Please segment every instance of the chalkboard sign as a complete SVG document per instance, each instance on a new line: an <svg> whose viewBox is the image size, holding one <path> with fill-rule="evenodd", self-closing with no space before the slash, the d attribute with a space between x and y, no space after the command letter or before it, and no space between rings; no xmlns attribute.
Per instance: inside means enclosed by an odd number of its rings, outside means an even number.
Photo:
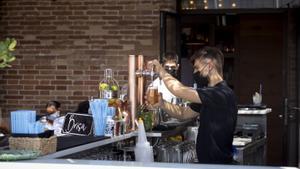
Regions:
<svg viewBox="0 0 300 169"><path fill-rule="evenodd" d="M92 134L93 124L93 118L91 115L83 114L72 113L68 113L65 117L62 133L67 134L78 135L83 136L87 136Z"/></svg>

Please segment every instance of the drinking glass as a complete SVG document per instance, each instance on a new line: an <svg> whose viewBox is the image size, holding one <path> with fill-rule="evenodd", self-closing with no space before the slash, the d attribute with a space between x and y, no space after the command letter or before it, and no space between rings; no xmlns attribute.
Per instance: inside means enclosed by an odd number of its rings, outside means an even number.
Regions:
<svg viewBox="0 0 300 169"><path fill-rule="evenodd" d="M159 99L159 97L158 88L154 86L149 86L147 93L147 100L149 104L153 105L157 103L158 103Z"/></svg>

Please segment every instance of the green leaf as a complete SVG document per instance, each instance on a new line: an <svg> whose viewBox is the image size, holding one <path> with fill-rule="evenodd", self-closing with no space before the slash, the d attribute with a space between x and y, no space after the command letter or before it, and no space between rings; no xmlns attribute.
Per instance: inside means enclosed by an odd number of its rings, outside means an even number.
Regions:
<svg viewBox="0 0 300 169"><path fill-rule="evenodd" d="M17 44L17 40L8 38L3 41L0 41L0 68L10 67L12 66L7 63L13 62L16 58L13 54L12 52L14 51Z"/></svg>
<svg viewBox="0 0 300 169"><path fill-rule="evenodd" d="M5 68L7 64L5 63L0 63L0 68Z"/></svg>
<svg viewBox="0 0 300 169"><path fill-rule="evenodd" d="M13 56L14 57L9 58L7 62L11 62L15 60L17 58Z"/></svg>
<svg viewBox="0 0 300 169"><path fill-rule="evenodd" d="M17 44L17 41L14 39L12 39L10 43L8 48L10 52L11 51L14 51Z"/></svg>

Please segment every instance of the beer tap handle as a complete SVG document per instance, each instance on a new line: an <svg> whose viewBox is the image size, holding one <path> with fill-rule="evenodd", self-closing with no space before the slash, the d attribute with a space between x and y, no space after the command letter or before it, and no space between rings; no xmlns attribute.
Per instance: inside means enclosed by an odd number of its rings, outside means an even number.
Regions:
<svg viewBox="0 0 300 169"><path fill-rule="evenodd" d="M151 81L153 84L155 72L154 71L154 66L153 64L150 75L151 77Z"/></svg>

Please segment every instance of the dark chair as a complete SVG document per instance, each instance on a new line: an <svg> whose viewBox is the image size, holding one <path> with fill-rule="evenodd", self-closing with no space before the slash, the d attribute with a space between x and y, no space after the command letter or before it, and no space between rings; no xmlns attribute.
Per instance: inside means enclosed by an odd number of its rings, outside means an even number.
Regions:
<svg viewBox="0 0 300 169"><path fill-rule="evenodd" d="M88 114L89 106L89 101L84 101L79 103L76 111L75 112L75 113L84 114Z"/></svg>

